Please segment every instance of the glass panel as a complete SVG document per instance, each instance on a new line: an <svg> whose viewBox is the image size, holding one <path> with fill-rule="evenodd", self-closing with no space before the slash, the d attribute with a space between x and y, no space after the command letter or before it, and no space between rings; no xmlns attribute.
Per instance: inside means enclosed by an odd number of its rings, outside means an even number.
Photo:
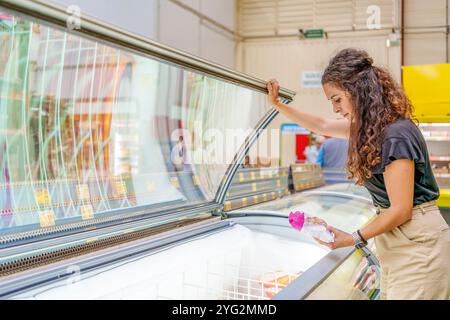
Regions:
<svg viewBox="0 0 450 320"><path fill-rule="evenodd" d="M337 183L330 185L324 186L320 188L314 189L314 191L326 191L337 192L346 193L344 194L359 196L364 197L371 201L372 201L370 194L366 188L356 185L353 183Z"/></svg>
<svg viewBox="0 0 450 320"><path fill-rule="evenodd" d="M27 18L19 17L0 8L0 86L1 90L0 113L0 209L0 233L48 227L65 223L89 220L105 215L114 215L129 208L168 207L191 205L213 200L224 173L249 131L269 109L264 94L123 49L111 46L72 34Z"/></svg>

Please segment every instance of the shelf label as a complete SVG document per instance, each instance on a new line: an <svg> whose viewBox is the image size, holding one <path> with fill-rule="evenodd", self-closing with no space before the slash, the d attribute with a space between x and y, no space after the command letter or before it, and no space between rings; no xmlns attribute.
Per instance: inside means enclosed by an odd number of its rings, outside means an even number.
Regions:
<svg viewBox="0 0 450 320"><path fill-rule="evenodd" d="M171 184L176 188L178 189L180 187L178 178L176 177L172 177L170 180Z"/></svg>
<svg viewBox="0 0 450 320"><path fill-rule="evenodd" d="M76 185L76 192L78 200L82 201L86 201L90 200L90 195L89 188L87 184Z"/></svg>
<svg viewBox="0 0 450 320"><path fill-rule="evenodd" d="M193 184L196 186L200 185L200 181L199 176L195 175L192 176Z"/></svg>
<svg viewBox="0 0 450 320"><path fill-rule="evenodd" d="M117 194L120 196L125 196L127 192L127 190L126 183L123 181L116 181L115 183Z"/></svg>
<svg viewBox="0 0 450 320"><path fill-rule="evenodd" d="M92 205L86 205L81 207L81 211L82 219L85 220L93 219L94 217L94 213Z"/></svg>
<svg viewBox="0 0 450 320"><path fill-rule="evenodd" d="M44 227L48 227L56 225L55 224L55 219L53 210L45 210L39 212L39 216L40 226L44 228Z"/></svg>
<svg viewBox="0 0 450 320"><path fill-rule="evenodd" d="M36 190L35 195L36 201L37 201L39 205L43 206L48 205L50 205L51 202L50 195L47 189Z"/></svg>

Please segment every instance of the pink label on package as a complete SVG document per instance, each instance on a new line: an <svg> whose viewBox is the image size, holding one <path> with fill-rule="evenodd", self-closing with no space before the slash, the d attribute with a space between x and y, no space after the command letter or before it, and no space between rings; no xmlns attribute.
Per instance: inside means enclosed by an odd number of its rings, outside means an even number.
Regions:
<svg viewBox="0 0 450 320"><path fill-rule="evenodd" d="M299 231L302 229L305 222L305 216L304 212L300 211L296 211L294 212L290 212L289 217L289 222L292 226L295 229Z"/></svg>

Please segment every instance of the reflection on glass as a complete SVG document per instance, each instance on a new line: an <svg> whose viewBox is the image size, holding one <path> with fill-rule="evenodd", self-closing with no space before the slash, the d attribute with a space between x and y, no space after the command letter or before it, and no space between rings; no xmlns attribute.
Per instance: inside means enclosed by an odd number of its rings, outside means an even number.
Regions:
<svg viewBox="0 0 450 320"><path fill-rule="evenodd" d="M0 232L52 226L56 224L91 219L100 214L142 206L180 206L213 200L222 178L236 151L244 141L246 134L268 110L265 95L229 83L121 49L83 38L25 18L21 18L3 10L0 14L0 86L1 90L0 113Z"/></svg>
<svg viewBox="0 0 450 320"><path fill-rule="evenodd" d="M328 185L324 186L317 190L323 191L338 192L348 194L354 196L360 196L365 198L371 201L372 199L370 194L366 188L357 185L352 182L348 182L350 183L337 183L330 185Z"/></svg>
<svg viewBox="0 0 450 320"><path fill-rule="evenodd" d="M375 265L371 265L368 261L359 251L356 251L346 260L320 285L306 298L312 300L332 299L335 300L379 300L381 272L379 266Z"/></svg>

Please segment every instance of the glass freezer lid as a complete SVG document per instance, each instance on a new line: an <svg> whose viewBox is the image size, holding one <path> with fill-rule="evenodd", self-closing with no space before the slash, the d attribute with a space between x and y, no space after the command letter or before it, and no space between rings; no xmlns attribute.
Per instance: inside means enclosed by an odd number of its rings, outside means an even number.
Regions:
<svg viewBox="0 0 450 320"><path fill-rule="evenodd" d="M0 87L2 98L0 102L0 147L2 151L0 165L0 236L29 230L46 229L73 223L85 223L100 218L137 210L157 211L161 206L165 209L190 207L214 202L226 172L236 160L236 155L252 131L271 109L263 92L193 70L119 46L107 44L82 35L82 31L76 33L7 9L0 7L0 38L2 50L0 54Z"/></svg>

